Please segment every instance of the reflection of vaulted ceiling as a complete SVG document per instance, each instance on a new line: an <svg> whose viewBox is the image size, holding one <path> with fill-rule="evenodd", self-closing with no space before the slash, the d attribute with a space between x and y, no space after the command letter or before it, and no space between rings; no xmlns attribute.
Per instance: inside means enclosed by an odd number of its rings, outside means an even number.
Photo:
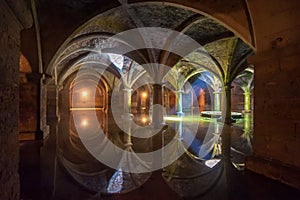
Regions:
<svg viewBox="0 0 300 200"><path fill-rule="evenodd" d="M48 73L53 75L55 66L56 74L66 77L65 73L70 68L84 64L97 65L102 62L105 63L105 56L99 54L104 47L113 46L115 45L107 42L107 38L118 33L135 28L146 27L161 27L182 32L196 41L205 48L206 51L215 59L213 64L206 60L204 55L197 55L197 60L189 59L184 60L189 61L196 66L201 66L205 67L219 77L225 79L228 73L236 76L241 70L239 68L245 61L251 50L247 45L230 31L212 19L187 9L161 4L160 5L143 3L145 4L133 4L126 8L122 6L117 7L98 15L76 30L66 41L59 50L48 68ZM140 50L137 52L133 52L126 56L130 57L139 63L144 62L150 62L148 50ZM96 1L90 0L82 1L62 1L61 4L67 8L79 8L92 5ZM182 57L173 55L170 67L176 64ZM111 70L111 73L118 74L117 70ZM161 54L157 53L156 56Z"/></svg>

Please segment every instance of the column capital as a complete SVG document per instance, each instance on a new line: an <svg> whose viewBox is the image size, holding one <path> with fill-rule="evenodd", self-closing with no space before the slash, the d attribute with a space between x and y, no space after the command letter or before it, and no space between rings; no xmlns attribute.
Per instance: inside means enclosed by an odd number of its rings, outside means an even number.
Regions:
<svg viewBox="0 0 300 200"><path fill-rule="evenodd" d="M156 83L152 85L154 89L155 88L162 88L163 85L162 84L158 84Z"/></svg>
<svg viewBox="0 0 300 200"><path fill-rule="evenodd" d="M224 84L223 88L225 89L223 90L230 90L234 87L230 85L232 84Z"/></svg>
<svg viewBox="0 0 300 200"><path fill-rule="evenodd" d="M123 91L131 92L133 89L129 88L123 88Z"/></svg>
<svg viewBox="0 0 300 200"><path fill-rule="evenodd" d="M184 90L180 88L181 89L179 89L174 92L179 93L184 93Z"/></svg>

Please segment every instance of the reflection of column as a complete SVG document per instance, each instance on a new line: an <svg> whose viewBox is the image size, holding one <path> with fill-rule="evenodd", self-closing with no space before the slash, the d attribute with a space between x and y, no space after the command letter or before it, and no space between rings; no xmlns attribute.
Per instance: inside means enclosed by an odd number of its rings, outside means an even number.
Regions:
<svg viewBox="0 0 300 200"><path fill-rule="evenodd" d="M217 121L213 123L214 127L214 132L215 134L219 134L219 125Z"/></svg>
<svg viewBox="0 0 300 200"><path fill-rule="evenodd" d="M59 117L58 108L58 94L57 92L59 88L52 83L47 86L47 124L49 124L49 136L44 136L45 139L41 148L40 152L40 156L41 160L40 164L43 171L41 174L41 186L43 189L43 195L41 199L43 199L55 193L54 191L55 189L56 169L57 165L56 158L56 141L58 140L57 135L58 115ZM53 177L50 180L49 177Z"/></svg>
<svg viewBox="0 0 300 200"><path fill-rule="evenodd" d="M183 138L182 133L183 133L182 128L182 116L180 116L180 119L177 123L177 135L178 139L182 140L181 139Z"/></svg>
<svg viewBox="0 0 300 200"><path fill-rule="evenodd" d="M243 130L244 132L242 136L245 140L246 138L247 143L251 149L252 151L251 138L251 123L252 115L249 113L245 113L244 116L244 130Z"/></svg>
<svg viewBox="0 0 300 200"><path fill-rule="evenodd" d="M190 92L191 99L190 97L191 105L191 112L190 113L192 117L194 113L193 114L194 108L194 104L193 106L194 102L193 101L194 97L194 93L192 88L191 90L191 94Z"/></svg>
<svg viewBox="0 0 300 200"><path fill-rule="evenodd" d="M233 121L231 117L231 83L226 83L228 84L224 84L224 90L225 94L223 96L223 101L222 105L223 105L222 113L222 117L224 121L224 127L223 127L221 136L222 138L222 153L223 159L227 165L228 164L231 163L230 153L231 139L231 125Z"/></svg>
<svg viewBox="0 0 300 200"><path fill-rule="evenodd" d="M154 84L153 87L153 105L159 105L154 107L153 108L153 112L152 119L154 127L155 128L160 128L163 122L163 118L162 101L162 85L158 84Z"/></svg>
<svg viewBox="0 0 300 200"><path fill-rule="evenodd" d="M178 139L181 139L182 137L182 116L184 115L183 111L183 107L182 103L183 103L182 101L183 91L182 89L178 89L180 90L176 91L177 108L177 112L176 112L178 117L180 117L180 119L177 124L177 129Z"/></svg>
<svg viewBox="0 0 300 200"><path fill-rule="evenodd" d="M201 146L199 150L198 156L201 158L203 158L207 156L213 149L213 148L217 147L217 143L219 138L219 135L217 134L215 134L219 131L215 129L218 129L218 123L214 121L212 124L214 127L214 131L208 131ZM212 153L212 157L217 153L216 151Z"/></svg>
<svg viewBox="0 0 300 200"><path fill-rule="evenodd" d="M251 95L250 91L245 91L244 94L244 112L251 112L251 102L250 97L251 99Z"/></svg>
<svg viewBox="0 0 300 200"><path fill-rule="evenodd" d="M177 116L182 116L184 115L182 105L182 99L183 91L182 89L178 89L180 90L176 91L176 95L177 99L176 97L177 103Z"/></svg>
<svg viewBox="0 0 300 200"><path fill-rule="evenodd" d="M214 97L214 111L220 111L220 96L221 92L219 91L215 91L214 93L213 91Z"/></svg>

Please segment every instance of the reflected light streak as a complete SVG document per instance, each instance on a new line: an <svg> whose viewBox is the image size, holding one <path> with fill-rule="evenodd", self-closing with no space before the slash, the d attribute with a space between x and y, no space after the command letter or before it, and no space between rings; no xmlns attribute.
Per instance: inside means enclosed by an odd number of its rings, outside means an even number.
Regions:
<svg viewBox="0 0 300 200"><path fill-rule="evenodd" d="M205 165L211 168L212 168L217 164L219 163L221 159L212 159L205 161Z"/></svg>
<svg viewBox="0 0 300 200"><path fill-rule="evenodd" d="M164 120L169 121L183 121L183 118L182 117L172 116L168 116L164 117Z"/></svg>
<svg viewBox="0 0 300 200"><path fill-rule="evenodd" d="M93 108L70 108L71 111L82 111L95 110L103 110L103 108L95 108L91 107Z"/></svg>
<svg viewBox="0 0 300 200"><path fill-rule="evenodd" d="M174 115L172 116L164 116L164 120L169 121L175 121L192 122L197 122L201 121L206 122L216 122L216 119L214 118L208 118L200 116L187 116L179 117Z"/></svg>

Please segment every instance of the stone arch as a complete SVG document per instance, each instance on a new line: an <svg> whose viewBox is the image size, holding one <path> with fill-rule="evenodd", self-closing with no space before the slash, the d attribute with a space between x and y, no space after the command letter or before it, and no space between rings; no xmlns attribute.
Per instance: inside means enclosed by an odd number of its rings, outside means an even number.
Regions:
<svg viewBox="0 0 300 200"><path fill-rule="evenodd" d="M235 0L228 3L224 5L225 2L219 1L212 5L208 6L206 5L210 3L204 1L195 3L190 1L180 2L176 0L170 0L166 2L158 1L135 0L127 2L130 6L147 5L152 5L150 4L166 6L165 5L173 6L184 9L190 10L196 13L199 13L203 15L216 21L226 28L231 31L240 38L251 47L255 50L255 43L251 19L247 5L244 1ZM77 28L65 41L57 51L56 55L53 58L49 65L47 72L49 73L53 67L54 61L59 55L66 45L73 41L72 38L76 37L84 32L83 30L86 26L89 23L98 17L110 11L99 13L94 13L92 18L82 25ZM118 6L112 9L118 9L122 7ZM115 31L111 30L111 34Z"/></svg>
<svg viewBox="0 0 300 200"><path fill-rule="evenodd" d="M249 10L248 5L246 1L235 0L228 2L224 5L224 1L218 1L211 5L211 2L207 1L196 2L192 1L166 0L168 1L153 0L149 1L150 0L133 0L128 2L131 4L146 4L169 5L175 6L186 9L190 9L197 13L199 13L215 20L233 32L246 43L255 50L256 48L255 37L253 29L252 20Z"/></svg>

